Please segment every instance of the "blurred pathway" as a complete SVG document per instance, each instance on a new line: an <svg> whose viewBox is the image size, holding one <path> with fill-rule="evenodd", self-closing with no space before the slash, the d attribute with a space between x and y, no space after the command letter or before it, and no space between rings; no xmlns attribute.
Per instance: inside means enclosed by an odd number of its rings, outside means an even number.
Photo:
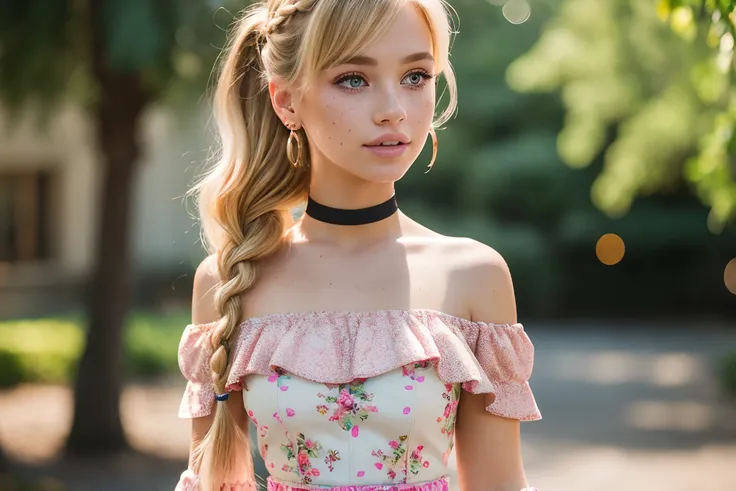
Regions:
<svg viewBox="0 0 736 491"><path fill-rule="evenodd" d="M545 419L522 425L526 468L531 483L544 491L701 491L733 491L736 487L736 401L727 401L718 390L711 366L728 348L736 349L736 332L711 327L656 328L582 325L577 328L535 325L530 334L538 350L532 385ZM0 393L0 440L12 457L43 466L29 468L26 472L41 473L65 483L70 491L172 491L180 471L184 469L189 437L189 422L175 417L183 384L177 382L172 386L131 386L125 392L123 402L124 423L136 448L160 456L161 460L127 458L89 463L53 462L53 456L60 447L71 420L71 394L62 387L24 387Z"/></svg>
<svg viewBox="0 0 736 491"><path fill-rule="evenodd" d="M653 491L736 491L736 400L727 400L720 392L713 372L715 364L726 351L736 349L736 331L695 325L677 328L624 325L582 326L577 329L535 328L530 334L536 346L536 361L532 384L544 417L541 422L522 424L526 468L530 481L544 491Z"/></svg>

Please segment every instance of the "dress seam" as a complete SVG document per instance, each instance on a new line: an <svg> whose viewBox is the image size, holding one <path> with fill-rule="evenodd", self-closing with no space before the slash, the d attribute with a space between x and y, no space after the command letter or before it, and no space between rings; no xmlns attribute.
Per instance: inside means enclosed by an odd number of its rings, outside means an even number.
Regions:
<svg viewBox="0 0 736 491"><path fill-rule="evenodd" d="M276 394L276 413L278 416L278 421L282 427L282 431L283 431L287 441L292 447L295 453L296 461L295 465L297 476L300 480L300 484L305 484L303 478L300 467L298 463L298 439L296 443L292 438L282 415L280 398L282 392L279 388L281 373L275 372L278 376L274 387Z"/></svg>
<svg viewBox="0 0 736 491"><path fill-rule="evenodd" d="M405 452L404 467L404 484L409 484L409 464L410 464L409 460L412 451L412 447L411 443L414 438L414 430L416 422L416 418L418 407L416 403L418 398L417 393L418 393L418 389L416 369L416 363L412 363L412 372L414 375L411 380L413 388L412 391L412 398L411 407L410 407L412 419L406 441L407 448Z"/></svg>

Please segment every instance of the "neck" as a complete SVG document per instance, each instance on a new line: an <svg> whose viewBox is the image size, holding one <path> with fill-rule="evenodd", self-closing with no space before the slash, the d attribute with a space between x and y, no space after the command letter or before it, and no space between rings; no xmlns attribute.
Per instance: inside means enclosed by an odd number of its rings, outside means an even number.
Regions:
<svg viewBox="0 0 736 491"><path fill-rule="evenodd" d="M318 220L306 214L302 218L299 228L302 236L306 239L327 242L346 247L360 246L400 235L401 231L401 213L397 211L388 217L376 222L356 225L338 225ZM313 200L321 205L342 210L354 210L368 208L383 203L391 198L395 193L392 185L370 191L356 192L352 194L341 192L322 192L318 189L313 188L310 192L310 196Z"/></svg>

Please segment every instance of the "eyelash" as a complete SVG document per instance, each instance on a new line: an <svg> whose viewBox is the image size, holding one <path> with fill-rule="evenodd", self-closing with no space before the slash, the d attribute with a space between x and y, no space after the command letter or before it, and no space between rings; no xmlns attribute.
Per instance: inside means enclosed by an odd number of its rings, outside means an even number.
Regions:
<svg viewBox="0 0 736 491"><path fill-rule="evenodd" d="M363 88L352 88L341 85L345 81L357 78L359 78L366 82L365 78L362 74L355 72L344 75L337 79L334 83L338 88L347 92L355 92L360 90ZM418 90L424 87L428 81L433 79L436 77L424 70L418 69L420 70L415 70L407 74L404 78L406 78L412 75L417 74L421 76L423 80L422 83L415 85L409 85L411 90Z"/></svg>

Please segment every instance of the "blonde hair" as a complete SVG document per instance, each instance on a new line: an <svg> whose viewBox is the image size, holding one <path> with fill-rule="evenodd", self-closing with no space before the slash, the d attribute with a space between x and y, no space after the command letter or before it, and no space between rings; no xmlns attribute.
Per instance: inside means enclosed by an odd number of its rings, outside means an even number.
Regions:
<svg viewBox="0 0 736 491"><path fill-rule="evenodd" d="M213 332L211 343L214 350L210 363L216 392L223 395L229 388L226 384L232 361L227 343L235 337L241 318L241 295L254 285L258 261L279 250L285 242L291 224L290 209L304 202L308 194L310 174L309 155L306 147L301 165L294 167L289 162L285 151L289 132L273 109L267 87L268 80L276 75L294 86L306 86L318 73L358 55L364 47L381 37L406 3L416 3L426 17L432 35L436 74L444 73L450 96L449 105L433 124L433 129L445 123L454 113L456 105L455 77L449 60L451 7L443 0L269 0L248 6L236 22L224 55L214 96L214 116L219 135L219 151L213 167L190 192L197 197L204 242L209 252L216 255L219 281L215 296L216 307L221 316ZM194 467L203 480L203 489L219 489L218 483L236 468L236 459L250 453L247 440L231 416L226 404L216 404L216 413L210 430L193 454ZM300 142L307 142L306 134L299 130ZM252 473L252 460L247 464Z"/></svg>

